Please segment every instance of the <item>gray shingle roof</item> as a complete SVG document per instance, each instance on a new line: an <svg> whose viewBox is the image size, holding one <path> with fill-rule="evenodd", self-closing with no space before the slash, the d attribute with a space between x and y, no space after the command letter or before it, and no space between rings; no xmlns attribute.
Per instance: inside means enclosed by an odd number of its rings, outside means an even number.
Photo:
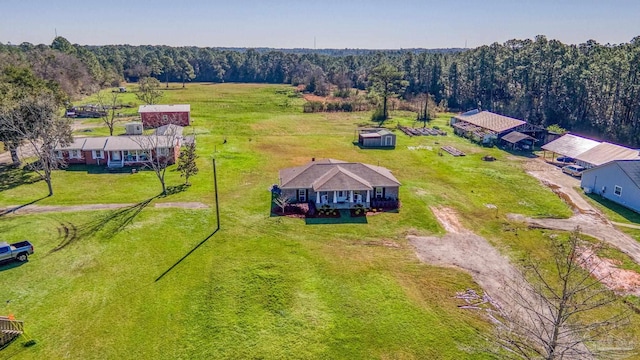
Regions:
<svg viewBox="0 0 640 360"><path fill-rule="evenodd" d="M615 162L629 177L640 189L640 160L620 160Z"/></svg>
<svg viewBox="0 0 640 360"><path fill-rule="evenodd" d="M72 142L66 146L57 146L56 145L55 150L80 150L83 148L85 141L88 138L74 138Z"/></svg>
<svg viewBox="0 0 640 360"><path fill-rule="evenodd" d="M359 163L349 163L333 159L321 159L323 160L313 161L305 165L301 166L283 169L279 172L281 189L290 189L309 188L318 191L353 190L370 190L374 187L380 187L399 186L400 182L393 176L390 170L382 167Z"/></svg>
<svg viewBox="0 0 640 360"><path fill-rule="evenodd" d="M165 136L157 136L113 136L108 138L104 150L107 151L130 150L149 150L159 148L169 148L173 146L170 143L171 137Z"/></svg>
<svg viewBox="0 0 640 360"><path fill-rule="evenodd" d="M83 150L87 151L96 150L103 150L107 141L108 137L89 137L91 138L86 138L86 140L82 149Z"/></svg>
<svg viewBox="0 0 640 360"><path fill-rule="evenodd" d="M486 111L483 111L478 113L469 115L462 114L455 116L456 119L467 122L480 127L499 133L503 132L527 123L524 121Z"/></svg>

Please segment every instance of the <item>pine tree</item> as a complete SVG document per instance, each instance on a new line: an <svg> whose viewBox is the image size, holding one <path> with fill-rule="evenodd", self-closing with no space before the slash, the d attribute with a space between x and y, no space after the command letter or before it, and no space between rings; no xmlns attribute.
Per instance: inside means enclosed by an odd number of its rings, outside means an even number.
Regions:
<svg viewBox="0 0 640 360"><path fill-rule="evenodd" d="M189 178L197 174L199 170L196 163L197 158L195 141L185 146L185 147L180 153L178 160L178 164L177 169L180 172L181 176L185 178L185 185L190 185Z"/></svg>

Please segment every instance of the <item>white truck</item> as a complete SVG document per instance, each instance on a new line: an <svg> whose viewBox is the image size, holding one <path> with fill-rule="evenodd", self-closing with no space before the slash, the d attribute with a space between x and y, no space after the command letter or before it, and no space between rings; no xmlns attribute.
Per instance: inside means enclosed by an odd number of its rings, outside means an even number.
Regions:
<svg viewBox="0 0 640 360"><path fill-rule="evenodd" d="M33 245L29 241L26 240L12 244L5 242L0 242L0 262L10 261L15 260L22 262L27 261L29 255L33 254L34 250Z"/></svg>

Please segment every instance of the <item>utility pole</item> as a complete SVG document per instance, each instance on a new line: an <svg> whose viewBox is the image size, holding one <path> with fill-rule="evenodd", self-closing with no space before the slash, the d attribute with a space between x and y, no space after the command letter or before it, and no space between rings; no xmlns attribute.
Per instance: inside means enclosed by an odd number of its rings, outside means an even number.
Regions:
<svg viewBox="0 0 640 360"><path fill-rule="evenodd" d="M215 201L216 211L217 229L220 229L220 217L218 201L218 190L217 179L216 162L214 157L213 160L213 171L214 181Z"/></svg>

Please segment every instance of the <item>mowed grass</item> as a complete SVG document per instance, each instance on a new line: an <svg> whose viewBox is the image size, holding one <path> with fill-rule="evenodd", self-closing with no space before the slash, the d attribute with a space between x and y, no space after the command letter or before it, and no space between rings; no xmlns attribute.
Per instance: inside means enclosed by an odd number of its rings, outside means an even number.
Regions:
<svg viewBox="0 0 640 360"><path fill-rule="evenodd" d="M194 127L186 131L197 133L200 171L186 191L156 199L139 212L100 211L0 217L2 240L13 241L28 238L34 242L37 252L26 265L0 267L0 300L11 300L2 310L24 320L37 345L24 349L18 341L0 352L0 358L229 358L338 358L485 358L478 349L491 326L478 312L458 309L454 292L476 287L468 273L421 264L405 240L405 235L444 233L428 207L447 206L457 209L465 226L517 251L519 245L500 241L506 212L537 216L567 217L571 213L565 204L521 169L520 162L499 149L486 149L454 136L410 138L399 132L396 150L363 150L353 145L356 124L370 124L367 113L331 114L302 114L300 101L287 86L188 84L186 90L173 83L162 102L191 104ZM268 188L278 181L278 169L307 163L313 157L360 161L389 168L401 182L401 211L368 217L366 224L306 225L303 219L270 217ZM157 195L161 189L153 173L123 174L94 173L85 168L55 172L53 197L41 199L35 204L54 205L109 203L140 203ZM24 204L38 199L47 192L44 183L21 184L17 175L15 183L3 180L0 206ZM156 279L215 230L212 158L216 159L220 192L221 229L164 277ZM157 209L154 204L167 201L200 201L213 207L209 210ZM410 113L396 113L386 126L414 124ZM469 155L457 158L437 152L441 145L454 145ZM168 171L168 185L179 185L182 181L172 166ZM433 123L449 131L446 114ZM488 164L480 159L486 153L499 159ZM60 250L52 251L71 237L72 241ZM75 226L78 235L74 238L67 231Z"/></svg>

